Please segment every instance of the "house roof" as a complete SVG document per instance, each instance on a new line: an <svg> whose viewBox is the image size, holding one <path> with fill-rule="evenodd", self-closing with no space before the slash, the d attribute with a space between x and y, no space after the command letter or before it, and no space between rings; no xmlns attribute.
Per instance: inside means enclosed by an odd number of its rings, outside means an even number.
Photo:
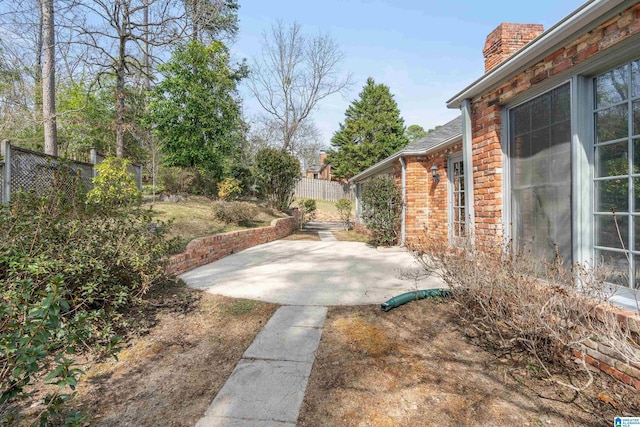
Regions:
<svg viewBox="0 0 640 427"><path fill-rule="evenodd" d="M559 22L541 34L492 70L481 77L447 101L447 108L459 108L464 99L471 99L488 91L517 73L536 63L555 50L559 49L578 34L586 32L589 28L594 27L601 21L605 20L619 6L624 3L629 3L624 0L590 0Z"/></svg>
<svg viewBox="0 0 640 427"><path fill-rule="evenodd" d="M462 123L461 116L458 117L430 132L425 136L415 141L399 151L375 164L367 169L351 178L348 182L357 182L368 178L386 169L392 165L394 161L401 157L408 156L423 155L435 150L451 144L462 138Z"/></svg>

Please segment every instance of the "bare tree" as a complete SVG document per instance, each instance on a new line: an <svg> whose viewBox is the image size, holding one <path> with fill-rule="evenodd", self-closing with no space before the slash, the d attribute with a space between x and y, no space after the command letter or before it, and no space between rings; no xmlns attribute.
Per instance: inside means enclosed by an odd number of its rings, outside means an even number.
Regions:
<svg viewBox="0 0 640 427"><path fill-rule="evenodd" d="M104 75L115 76L116 94L115 108L116 152L117 157L125 157L125 136L128 127L126 121L126 89L127 79L137 78L143 86L148 79L154 59L150 53L150 48L167 46L176 41L181 40L184 35L183 17L185 12L176 8L177 0L80 0L77 5L85 18L84 22L73 23L70 27L76 34L76 42L88 46L92 52L85 61L94 70L99 81ZM142 62L137 57L143 57Z"/></svg>
<svg viewBox="0 0 640 427"><path fill-rule="evenodd" d="M187 24L190 28L191 38L203 42L210 42L214 40L229 42L234 40L238 30L238 22L237 13L239 6L237 0L183 0L186 13Z"/></svg>
<svg viewBox="0 0 640 427"><path fill-rule="evenodd" d="M270 32L264 34L262 57L254 59L250 81L250 89L262 107L278 125L282 134L282 148L290 150L301 125L310 115L319 101L335 93L339 93L349 87L352 81L352 75L341 76L339 68L344 56L335 41L327 34L319 34L309 39L304 36L300 24L294 23L287 28L281 21L272 27Z"/></svg>
<svg viewBox="0 0 640 427"><path fill-rule="evenodd" d="M308 120L300 123L296 132L291 139L288 150L300 160L301 168L305 170L312 165L318 164L320 151L324 148L321 134L313 121ZM254 150L260 149L266 146L281 148L284 136L282 126L274 119L270 116L264 115L253 119L252 128L250 133L252 141L256 142Z"/></svg>
<svg viewBox="0 0 640 427"><path fill-rule="evenodd" d="M57 135L56 118L55 95L55 35L54 12L53 0L40 0L41 4L42 27L43 39L42 49L43 53L42 74L42 99L44 131L44 146L46 154L57 156Z"/></svg>

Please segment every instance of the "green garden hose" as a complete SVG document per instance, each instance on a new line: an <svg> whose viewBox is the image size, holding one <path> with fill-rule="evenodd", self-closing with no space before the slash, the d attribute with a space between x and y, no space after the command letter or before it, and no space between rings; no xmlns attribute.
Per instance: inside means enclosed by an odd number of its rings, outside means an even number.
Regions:
<svg viewBox="0 0 640 427"><path fill-rule="evenodd" d="M451 291L445 289L439 288L434 289L421 290L404 293L390 299L386 302L381 304L382 310L386 312L392 309L411 301L422 299L430 297L447 297L451 295Z"/></svg>

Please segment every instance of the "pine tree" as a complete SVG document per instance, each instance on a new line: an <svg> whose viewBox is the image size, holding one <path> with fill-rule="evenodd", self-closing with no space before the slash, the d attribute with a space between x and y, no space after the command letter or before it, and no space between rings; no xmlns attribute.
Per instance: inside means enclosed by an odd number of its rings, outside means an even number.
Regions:
<svg viewBox="0 0 640 427"><path fill-rule="evenodd" d="M341 123L339 129L332 138L331 145L326 162L332 164L332 175L338 178L350 178L381 160L406 146L409 142L405 134L404 120L400 116L400 112L388 86L381 84L376 84L373 78L368 78L367 82L359 96L346 110L344 123Z"/></svg>

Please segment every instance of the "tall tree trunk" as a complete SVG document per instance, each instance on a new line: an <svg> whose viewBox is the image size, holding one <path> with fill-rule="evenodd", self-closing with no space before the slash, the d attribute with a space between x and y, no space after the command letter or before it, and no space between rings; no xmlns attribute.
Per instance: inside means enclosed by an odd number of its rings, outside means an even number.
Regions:
<svg viewBox="0 0 640 427"><path fill-rule="evenodd" d="M43 15L42 11L43 5L43 0L37 0L39 18L36 45L36 66L34 76L34 89L35 121L38 127L42 124L42 120L43 107L42 98L43 83L42 78L42 69L43 65L42 61L43 49Z"/></svg>
<svg viewBox="0 0 640 427"><path fill-rule="evenodd" d="M43 39L43 55L42 78L42 94L45 153L56 156L58 150L55 99L55 36L53 0L41 0Z"/></svg>
<svg viewBox="0 0 640 427"><path fill-rule="evenodd" d="M116 83L116 156L120 158L124 158L124 145L125 111L125 72L124 49L124 41L121 44L121 52L122 56L118 59L118 63L116 73L117 80Z"/></svg>

